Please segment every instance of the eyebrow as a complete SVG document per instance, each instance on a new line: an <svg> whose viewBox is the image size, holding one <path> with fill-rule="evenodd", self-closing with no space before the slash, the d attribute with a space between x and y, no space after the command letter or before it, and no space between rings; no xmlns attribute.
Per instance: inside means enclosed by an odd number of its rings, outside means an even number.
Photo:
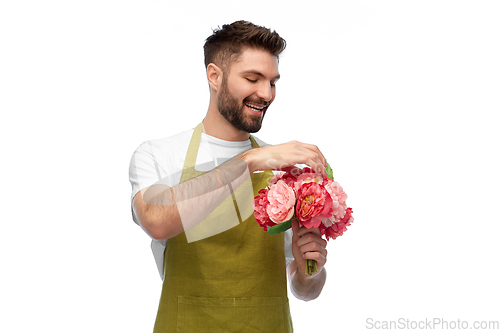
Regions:
<svg viewBox="0 0 500 333"><path fill-rule="evenodd" d="M247 71L243 71L242 74L252 74L257 75L261 77L265 77L261 72L254 70L245 70ZM280 78L280 74L277 75L277 76L272 79L274 80L279 80Z"/></svg>

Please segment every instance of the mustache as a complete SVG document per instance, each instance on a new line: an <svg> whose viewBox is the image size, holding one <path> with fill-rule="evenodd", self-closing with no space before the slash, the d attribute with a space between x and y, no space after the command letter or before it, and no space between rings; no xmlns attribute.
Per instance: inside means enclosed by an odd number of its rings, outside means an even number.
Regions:
<svg viewBox="0 0 500 333"><path fill-rule="evenodd" d="M252 103L256 104L263 105L266 107L268 107L270 103L267 101L266 101L259 99L253 99L247 98L243 100L243 103Z"/></svg>

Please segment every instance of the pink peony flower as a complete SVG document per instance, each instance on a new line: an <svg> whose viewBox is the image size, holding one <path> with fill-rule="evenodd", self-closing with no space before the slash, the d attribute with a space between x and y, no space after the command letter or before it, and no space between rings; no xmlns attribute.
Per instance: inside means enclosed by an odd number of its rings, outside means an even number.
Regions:
<svg viewBox="0 0 500 333"><path fill-rule="evenodd" d="M292 188L284 181L280 179L275 184L271 185L269 190L267 194L267 198L269 203L266 208L266 211L270 219L277 224L287 221L292 218L294 212L295 200L296 202L295 194Z"/></svg>
<svg viewBox="0 0 500 333"><path fill-rule="evenodd" d="M306 183L313 182L320 184L323 184L323 178L320 174L314 173L303 173L297 177L297 180L294 185L294 189L297 191L302 185Z"/></svg>
<svg viewBox="0 0 500 333"><path fill-rule="evenodd" d="M253 200L254 215L256 220L260 226L264 228L265 231L267 231L267 226L271 226L275 224L270 220L270 219L267 213L267 207L269 203L267 196L269 190L266 188L260 190L258 195Z"/></svg>
<svg viewBox="0 0 500 333"><path fill-rule="evenodd" d="M323 221L323 225L324 223L325 227L329 227L333 224L339 222L341 219L345 214L345 207L344 205L340 205L337 201L332 201L332 215L324 220Z"/></svg>
<svg viewBox="0 0 500 333"><path fill-rule="evenodd" d="M325 183L323 184L333 200L338 202L341 205L345 205L347 197L346 193L344 192L342 187L340 186L338 182L332 180L327 178Z"/></svg>
<svg viewBox="0 0 500 333"><path fill-rule="evenodd" d="M309 182L303 184L297 191L297 204L296 215L302 225L307 228L318 228L321 224L322 220L331 216L332 206L332 201L330 196L324 187L324 186L315 182Z"/></svg>
<svg viewBox="0 0 500 333"><path fill-rule="evenodd" d="M345 203L347 196L340 185L336 182L330 179L326 179L324 184L323 184L325 188L330 196L332 200L332 216L327 219L323 222L326 227L330 227L334 223L339 222L341 218L345 215L346 204Z"/></svg>
<svg viewBox="0 0 500 333"><path fill-rule="evenodd" d="M345 212L345 214L339 222L337 222L326 228L321 228L322 233L326 236L327 240L331 239L329 238L335 239L339 236L342 236L345 231L347 231L347 226L350 226L353 222L354 218L352 216L352 208L347 208Z"/></svg>

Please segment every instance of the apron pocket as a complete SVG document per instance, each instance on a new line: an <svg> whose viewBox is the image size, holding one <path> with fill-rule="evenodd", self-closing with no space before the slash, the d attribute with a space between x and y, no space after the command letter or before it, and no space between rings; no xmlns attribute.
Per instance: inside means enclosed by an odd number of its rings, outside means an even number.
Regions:
<svg viewBox="0 0 500 333"><path fill-rule="evenodd" d="M178 306L177 333L210 332L226 332L230 333L241 332L270 332L282 333L284 330L283 313L283 301L281 297L263 297L241 298L209 298L185 296L178 296Z"/></svg>

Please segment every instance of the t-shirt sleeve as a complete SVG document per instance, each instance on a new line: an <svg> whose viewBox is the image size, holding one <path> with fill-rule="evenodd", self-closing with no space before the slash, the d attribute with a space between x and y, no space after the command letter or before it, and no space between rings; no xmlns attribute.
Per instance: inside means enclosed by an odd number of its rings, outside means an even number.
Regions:
<svg viewBox="0 0 500 333"><path fill-rule="evenodd" d="M135 195L141 190L157 182L161 179L160 169L154 153L154 149L150 142L145 142L139 146L133 154L130 162L129 171L129 178L132 188L131 204ZM132 209L132 214L134 222L138 223L137 219Z"/></svg>
<svg viewBox="0 0 500 333"><path fill-rule="evenodd" d="M284 235L285 253L286 266L288 267L288 266L294 259L292 251L292 240L293 232L291 227L290 229L286 230Z"/></svg>

